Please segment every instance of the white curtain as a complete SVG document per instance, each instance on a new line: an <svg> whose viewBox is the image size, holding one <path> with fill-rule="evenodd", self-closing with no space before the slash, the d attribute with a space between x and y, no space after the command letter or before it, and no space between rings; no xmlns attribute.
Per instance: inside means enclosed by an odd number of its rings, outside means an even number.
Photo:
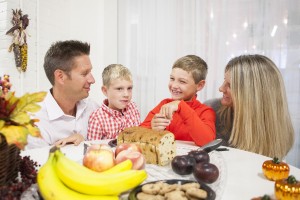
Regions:
<svg viewBox="0 0 300 200"><path fill-rule="evenodd" d="M292 117L296 135L294 146L286 158L289 163L295 166L300 167L300 77L300 11L300 1L296 0L221 0L118 0L118 61L128 67L132 71L134 78L134 101L139 105L142 121L148 112L164 98L170 97L167 86L172 65L177 58L190 54L196 54L206 60L209 68L205 89L198 93L198 99L203 102L208 99L222 96L218 89L224 79L224 69L226 64L232 57L244 54L264 54L273 60L281 70L285 80L290 112Z"/></svg>

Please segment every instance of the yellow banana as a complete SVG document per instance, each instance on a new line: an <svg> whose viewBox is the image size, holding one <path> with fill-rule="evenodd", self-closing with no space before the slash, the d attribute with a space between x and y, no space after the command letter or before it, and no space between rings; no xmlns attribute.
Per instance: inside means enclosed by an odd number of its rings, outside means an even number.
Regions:
<svg viewBox="0 0 300 200"><path fill-rule="evenodd" d="M132 169L132 165L133 165L131 160L128 159L122 162L117 164L111 168L105 171L101 172L103 174L113 174L119 172L130 170Z"/></svg>
<svg viewBox="0 0 300 200"><path fill-rule="evenodd" d="M121 172L112 173L108 174L96 172L91 170L87 171L85 167L69 159L59 152L54 154L57 156L56 171L58 176L63 183L74 190L84 194L97 195L118 195L137 186L143 182L147 178L147 174L145 170L129 170Z"/></svg>
<svg viewBox="0 0 300 200"><path fill-rule="evenodd" d="M72 160L68 159L68 164L73 166L78 172L86 174L84 175L87 176L94 176L95 173L96 172L82 165L80 165L76 162ZM55 155L58 159L58 157L61 157L65 158L65 156L59 149L55 151Z"/></svg>
<svg viewBox="0 0 300 200"><path fill-rule="evenodd" d="M63 184L59 178L58 178L54 168L55 166L56 161L54 157L54 153L50 153L48 161L42 166L38 172L37 178L37 182L39 187L39 190L42 196L45 200L61 200L65 199L80 200L118 200L118 196L99 196L82 194L72 190Z"/></svg>
<svg viewBox="0 0 300 200"><path fill-rule="evenodd" d="M101 172L97 172L97 174L100 173L107 174L111 174L128 170L132 169L132 163L129 159L127 160L122 162L105 171ZM76 162L72 160L70 160L68 161L70 165L72 164L74 168L75 168L82 173L84 173L86 177L87 176L91 177L95 175L95 171L92 170L82 165L80 165ZM65 156L60 150L56 150L55 153L55 154L57 157L62 156L64 157Z"/></svg>

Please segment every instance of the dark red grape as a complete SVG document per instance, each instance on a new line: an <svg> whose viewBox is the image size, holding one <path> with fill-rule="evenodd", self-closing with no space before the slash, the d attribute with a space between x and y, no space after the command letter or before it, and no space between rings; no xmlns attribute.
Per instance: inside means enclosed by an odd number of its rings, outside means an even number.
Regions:
<svg viewBox="0 0 300 200"><path fill-rule="evenodd" d="M178 174L183 175L187 175L192 173L193 169L193 168L196 163L195 159L186 155L181 155L183 156L175 156L172 161L171 164L173 171Z"/></svg>
<svg viewBox="0 0 300 200"><path fill-rule="evenodd" d="M202 182L209 183L209 184L214 182L218 179L219 175L219 171L216 165L215 165L211 163L199 163L194 166L193 174L196 180L200 182Z"/></svg>
<svg viewBox="0 0 300 200"><path fill-rule="evenodd" d="M188 154L188 156L189 156L195 159L196 161L196 163L200 163L209 162L210 160L209 154L206 151L202 150L192 150L194 151L190 151Z"/></svg>
<svg viewBox="0 0 300 200"><path fill-rule="evenodd" d="M31 160L29 156L24 156L21 160L19 166L20 178L17 178L9 183L5 185L0 186L0 196L1 200L16 200L20 199L22 193L29 188L32 184L36 183L37 172L36 167L37 167L41 166L39 165L35 162Z"/></svg>

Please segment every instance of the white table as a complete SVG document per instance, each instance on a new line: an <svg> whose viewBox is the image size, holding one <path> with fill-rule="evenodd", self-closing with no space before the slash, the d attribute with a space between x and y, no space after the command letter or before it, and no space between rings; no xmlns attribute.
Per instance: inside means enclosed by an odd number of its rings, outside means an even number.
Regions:
<svg viewBox="0 0 300 200"><path fill-rule="evenodd" d="M215 164L219 167L221 175L217 181L209 186L216 191L217 197L216 199L229 200L249 199L266 194L274 196L274 182L267 180L262 173L262 165L265 160L270 160L271 158L249 152L231 148L227 148L230 150L228 151L217 152L215 151L210 154L211 158L211 162ZM176 175L170 168L170 166L160 167L152 165L147 165L146 167L149 177L145 182L157 179L181 178L186 179L193 179L192 175L188 176L184 176ZM22 151L21 156L28 155L35 161L42 165L47 161L50 147L46 147L42 148ZM62 150L66 155L69 158L76 161L81 162L83 155L83 143L77 147L70 145L62 148ZM195 146L190 142L177 141L177 154L184 154L192 149L196 149L200 147ZM295 176L297 180L300 180L300 169L290 165L290 174ZM97 141L97 143L108 143L108 141Z"/></svg>
<svg viewBox="0 0 300 200"><path fill-rule="evenodd" d="M222 199L226 200L233 199L239 199L243 196L243 199L251 199L252 197L261 196L267 194L274 197L274 182L266 179L263 174L262 169L262 165L264 161L273 159L268 157L253 153L237 149L229 148L231 150L226 152L222 152L223 157L224 157L227 164L227 180L225 188ZM300 179L300 169L290 165L290 175L294 175L298 181Z"/></svg>

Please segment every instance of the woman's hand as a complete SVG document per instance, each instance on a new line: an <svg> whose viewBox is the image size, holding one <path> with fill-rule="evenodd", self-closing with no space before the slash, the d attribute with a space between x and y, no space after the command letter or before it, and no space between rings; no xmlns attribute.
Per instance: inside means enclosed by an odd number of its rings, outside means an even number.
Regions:
<svg viewBox="0 0 300 200"><path fill-rule="evenodd" d="M74 143L75 146L79 145L83 140L84 142L84 138L81 134L77 133L75 133L70 136L66 138L62 139L59 140L55 142L55 146L59 146L62 147L66 145L68 143Z"/></svg>
<svg viewBox="0 0 300 200"><path fill-rule="evenodd" d="M158 113L157 114L156 113L151 121L151 128L154 130L165 130L165 128L169 125L171 120L166 118L165 115Z"/></svg>

